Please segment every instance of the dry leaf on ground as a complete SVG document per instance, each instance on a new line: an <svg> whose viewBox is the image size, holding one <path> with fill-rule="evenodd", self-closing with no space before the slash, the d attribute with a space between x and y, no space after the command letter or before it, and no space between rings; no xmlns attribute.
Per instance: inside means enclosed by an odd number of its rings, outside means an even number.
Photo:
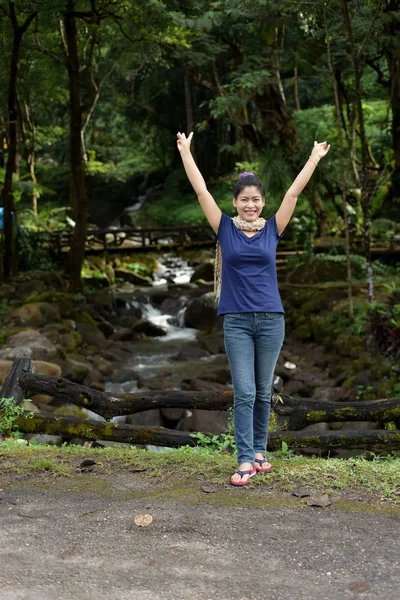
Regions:
<svg viewBox="0 0 400 600"><path fill-rule="evenodd" d="M146 527L151 524L152 520L153 522L153 517L149 514L142 514L135 517L134 521L137 526Z"/></svg>

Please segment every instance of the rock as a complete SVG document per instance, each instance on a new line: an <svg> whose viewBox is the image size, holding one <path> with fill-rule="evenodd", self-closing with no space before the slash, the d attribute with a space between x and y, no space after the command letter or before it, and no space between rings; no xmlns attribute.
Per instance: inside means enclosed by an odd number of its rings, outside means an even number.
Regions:
<svg viewBox="0 0 400 600"><path fill-rule="evenodd" d="M181 384L182 390L191 391L213 391L211 392L220 391L226 391L232 389L227 386L217 382L213 382L194 378L189 380L187 379L183 380Z"/></svg>
<svg viewBox="0 0 400 600"><path fill-rule="evenodd" d="M45 394L36 394L32 396L32 401L37 405L41 405L45 406L51 403L53 399L53 397Z"/></svg>
<svg viewBox="0 0 400 600"><path fill-rule="evenodd" d="M126 327L117 327L114 332L109 338L112 341L130 341L134 340L136 336L131 329L130 329Z"/></svg>
<svg viewBox="0 0 400 600"><path fill-rule="evenodd" d="M198 409L196 409L192 411L186 410L184 418L180 422L177 429L184 431L197 431L215 433L217 434L225 432L227 428L229 419L229 411L209 411Z"/></svg>
<svg viewBox="0 0 400 600"><path fill-rule="evenodd" d="M308 393L308 389L304 382L299 381L295 380L291 380L287 382L286 382L284 386L284 392L291 396L298 395L305 397L306 397Z"/></svg>
<svg viewBox="0 0 400 600"><path fill-rule="evenodd" d="M372 430L380 428L379 424L375 422L368 422L360 421L352 422L332 422L328 424L330 430L354 429L355 430Z"/></svg>
<svg viewBox="0 0 400 600"><path fill-rule="evenodd" d="M55 306L47 302L32 302L34 303L29 303L13 310L9 315L18 322L25 325L30 325L34 327L39 327L45 323L60 319L60 314L57 306Z"/></svg>
<svg viewBox="0 0 400 600"><path fill-rule="evenodd" d="M184 321L186 326L206 331L210 333L217 319L217 313L215 303L215 295L213 292L209 292L193 300L189 305L184 314Z"/></svg>
<svg viewBox="0 0 400 600"><path fill-rule="evenodd" d="M35 375L44 375L52 377L61 377L62 373L62 369L59 364L43 361L38 360L34 360L33 362L35 369Z"/></svg>
<svg viewBox="0 0 400 600"><path fill-rule="evenodd" d="M38 444L55 445L60 446L63 442L62 437L57 435L37 434L28 434L24 437L31 442L35 441L34 442Z"/></svg>
<svg viewBox="0 0 400 600"><path fill-rule="evenodd" d="M44 360L55 357L57 354L57 350L54 344L49 339L33 329L27 329L9 337L7 341L7 347L1 350L0 351L0 359L14 360L16 358L26 358Z"/></svg>
<svg viewBox="0 0 400 600"><path fill-rule="evenodd" d="M134 367L127 365L129 364L124 364L118 369L114 370L111 376L111 381L115 383L122 383L130 381L137 380L139 376L137 372Z"/></svg>
<svg viewBox="0 0 400 600"><path fill-rule="evenodd" d="M83 381L83 385L91 387L93 387L93 384L104 384L105 380L105 378L96 368L92 368L84 379Z"/></svg>
<svg viewBox="0 0 400 600"><path fill-rule="evenodd" d="M196 346L191 347L189 346L182 350L171 358L176 361L194 360L210 356L208 351L205 350Z"/></svg>
<svg viewBox="0 0 400 600"><path fill-rule="evenodd" d="M104 357L100 356L95 356L92 362L94 367L103 375L105 376L109 376L113 373L114 369L114 367L111 361L105 359Z"/></svg>
<svg viewBox="0 0 400 600"><path fill-rule="evenodd" d="M214 262L205 262L197 267L191 277L189 282L196 282L197 280L201 280L209 282L214 282Z"/></svg>
<svg viewBox="0 0 400 600"><path fill-rule="evenodd" d="M173 428L172 424L176 425L185 415L185 409L177 408L163 408L165 409L160 409L160 413L166 422L163 423L164 426L168 428Z"/></svg>
<svg viewBox="0 0 400 600"><path fill-rule="evenodd" d="M31 401L30 400L26 400L23 402L23 406L24 410L29 411L33 413L40 413L40 409Z"/></svg>
<svg viewBox="0 0 400 600"><path fill-rule="evenodd" d="M198 375L198 379L212 382L216 382L224 385L231 382L231 375L230 370L228 365L225 367L218 366L217 368L213 369L211 364Z"/></svg>
<svg viewBox="0 0 400 600"><path fill-rule="evenodd" d="M132 330L142 319L142 312L143 311L139 310L139 316L136 314L131 314L131 310L128 314L115 318L114 325L121 328L126 328Z"/></svg>
<svg viewBox="0 0 400 600"><path fill-rule="evenodd" d="M79 360L71 357L67 357L65 361L63 372L63 377L77 383L82 383L89 374L92 369L92 365L83 359Z"/></svg>
<svg viewBox="0 0 400 600"><path fill-rule="evenodd" d="M115 277L123 280L138 286L148 287L146 286L152 285L151 279L141 276L127 269L117 268L119 269L115 269Z"/></svg>
<svg viewBox="0 0 400 600"><path fill-rule="evenodd" d="M154 377L144 378L139 376L137 380L137 386L140 390L142 388L146 388L149 390L161 390L172 389L176 387L177 381L159 375Z"/></svg>
<svg viewBox="0 0 400 600"><path fill-rule="evenodd" d="M185 304L184 300L181 298L167 298L162 301L159 308L162 314L167 314L176 315L184 308Z"/></svg>
<svg viewBox="0 0 400 600"><path fill-rule="evenodd" d="M212 354L216 354L225 353L225 349L223 333L219 334L209 334L201 333L198 339L201 347L205 348L207 350Z"/></svg>
<svg viewBox="0 0 400 600"><path fill-rule="evenodd" d="M355 400L358 391L351 389L346 389L342 387L316 387L313 392L311 397L332 402L343 402Z"/></svg>
<svg viewBox="0 0 400 600"><path fill-rule="evenodd" d="M322 433L330 429L328 423L324 422L319 422L321 423L315 423L305 427L301 430L302 432L317 433Z"/></svg>
<svg viewBox="0 0 400 600"><path fill-rule="evenodd" d="M87 419L99 421L106 421L103 417L85 408L80 407L73 404L66 403L56 408L53 414L60 416L70 416L79 418L83 419Z"/></svg>
<svg viewBox="0 0 400 600"><path fill-rule="evenodd" d="M5 300L10 300L14 298L15 296L15 292L16 288L15 284L10 283L6 284L3 283L0 287L0 300L7 299Z"/></svg>
<svg viewBox="0 0 400 600"><path fill-rule="evenodd" d="M96 346L96 348L103 349L107 346L107 340L103 332L96 326L85 323L80 323L80 321L77 325L77 330L82 337L83 342L87 345L91 346L92 345Z"/></svg>
<svg viewBox="0 0 400 600"><path fill-rule="evenodd" d="M151 409L143 412L131 415L127 415L126 422L131 425L146 427L160 427L162 424L162 420L159 409Z"/></svg>
<svg viewBox="0 0 400 600"><path fill-rule="evenodd" d="M108 278L106 276L100 277L91 277L87 276L82 279L83 283L83 285L93 289L103 289L108 287L110 283Z"/></svg>
<svg viewBox="0 0 400 600"><path fill-rule="evenodd" d="M74 331L69 331L58 335L58 343L64 348L66 352L75 352L82 344L82 337L78 332Z"/></svg>
<svg viewBox="0 0 400 600"><path fill-rule="evenodd" d="M45 283L42 279L37 279L39 280L34 280L18 281L16 285L16 296L20 298L25 299L34 294L41 293L47 291L47 287Z"/></svg>
<svg viewBox="0 0 400 600"><path fill-rule="evenodd" d="M154 324L146 319L143 319L136 323L136 324L133 328L134 333L141 333L148 337L157 337L166 336L168 332L164 328Z"/></svg>

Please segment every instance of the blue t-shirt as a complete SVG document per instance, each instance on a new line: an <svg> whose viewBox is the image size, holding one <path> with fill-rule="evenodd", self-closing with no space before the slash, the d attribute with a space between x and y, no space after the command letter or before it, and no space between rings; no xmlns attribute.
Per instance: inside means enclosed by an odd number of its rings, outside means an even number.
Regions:
<svg viewBox="0 0 400 600"><path fill-rule="evenodd" d="M276 265L276 250L280 237L278 233L275 215L267 220L263 229L250 237L236 227L231 218L223 213L216 238L220 244L222 256L222 283L220 300L217 313L219 315L238 312L284 312L278 288Z"/></svg>

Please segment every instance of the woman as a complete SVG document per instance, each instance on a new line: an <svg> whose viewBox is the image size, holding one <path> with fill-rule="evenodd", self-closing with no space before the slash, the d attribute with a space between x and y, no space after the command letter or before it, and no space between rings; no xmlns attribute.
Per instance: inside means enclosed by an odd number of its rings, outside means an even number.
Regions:
<svg viewBox="0 0 400 600"><path fill-rule="evenodd" d="M177 133L177 143L187 176L196 193L203 212L217 236L222 253L222 279L218 315L224 315L224 340L232 377L234 392L234 425L239 467L231 477L231 485L243 486L248 484L252 476L259 472L267 472L272 468L266 457L267 435L269 422L271 389L274 371L284 338L284 312L278 289L275 257L277 244L293 213L299 195L307 184L320 160L328 153L330 146L325 142L319 143L315 142L309 159L287 192L276 214L265 220L260 216L265 204L265 194L263 185L253 173L243 173L236 184L233 194L233 204L238 214L232 220L221 211L208 191L204 180L190 152L190 145L194 132L187 137L184 133Z"/></svg>

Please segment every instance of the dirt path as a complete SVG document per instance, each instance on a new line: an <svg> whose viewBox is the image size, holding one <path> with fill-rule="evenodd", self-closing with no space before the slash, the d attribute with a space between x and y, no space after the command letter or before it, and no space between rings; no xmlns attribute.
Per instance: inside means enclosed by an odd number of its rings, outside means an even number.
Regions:
<svg viewBox="0 0 400 600"><path fill-rule="evenodd" d="M85 476L77 483L68 479L2 481L0 497L0 600L98 600L259 600L326 600L394 598L398 596L400 551L400 509L385 512L361 503L351 510L341 510L334 504L326 509L312 509L266 490L267 486L257 486L251 489L236 489L226 485L214 493L204 493L198 483L179 481L169 486L152 480L139 487L137 479L117 473L114 477ZM137 527L134 518L143 513L151 514L153 521L148 527Z"/></svg>

